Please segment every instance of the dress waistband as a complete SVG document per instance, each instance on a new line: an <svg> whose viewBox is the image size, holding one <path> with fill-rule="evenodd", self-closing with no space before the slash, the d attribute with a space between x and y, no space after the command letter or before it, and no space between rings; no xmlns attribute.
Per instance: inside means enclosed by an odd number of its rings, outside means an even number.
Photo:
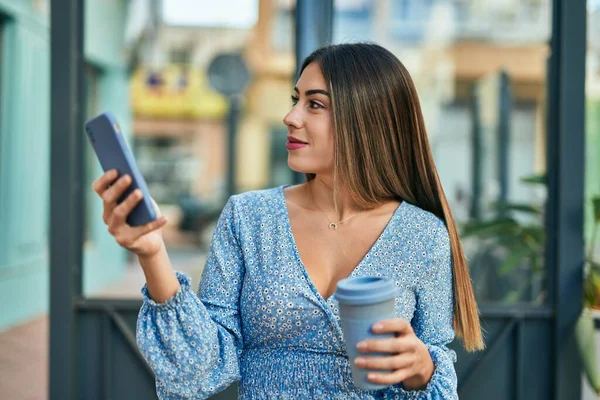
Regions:
<svg viewBox="0 0 600 400"><path fill-rule="evenodd" d="M326 353L304 349L284 348L250 348L243 351L240 366L241 371L240 394L241 399L279 399L283 400L320 399L362 399L374 399L374 391L366 391L356 388L353 384L349 362L345 356L332 353Z"/></svg>

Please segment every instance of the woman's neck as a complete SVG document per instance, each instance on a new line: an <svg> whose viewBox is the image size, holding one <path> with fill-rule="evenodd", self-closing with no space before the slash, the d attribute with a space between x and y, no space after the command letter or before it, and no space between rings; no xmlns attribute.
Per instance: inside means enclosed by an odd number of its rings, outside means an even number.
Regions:
<svg viewBox="0 0 600 400"><path fill-rule="evenodd" d="M331 217L335 218L336 221L340 221L364 210L353 200L348 190L342 185L338 185L338 189L336 194L337 198L337 213L334 199L333 178L321 177L318 175L306 185L307 195L313 202L316 207Z"/></svg>

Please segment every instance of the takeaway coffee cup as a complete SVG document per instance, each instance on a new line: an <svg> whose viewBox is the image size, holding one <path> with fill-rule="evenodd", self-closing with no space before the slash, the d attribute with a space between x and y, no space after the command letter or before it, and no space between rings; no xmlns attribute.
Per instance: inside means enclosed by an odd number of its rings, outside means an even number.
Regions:
<svg viewBox="0 0 600 400"><path fill-rule="evenodd" d="M390 386L373 383L366 378L369 370L357 367L354 363L355 358L360 355L368 357L379 357L390 355L383 353L360 353L356 347L359 342L366 339L383 339L396 336L392 333L380 334L374 334L371 327L378 321L396 318L395 305L395 299L397 295L397 290L393 281L382 277L367 276L365 277L354 277L341 280L338 284L334 296L338 302L342 329L354 382L357 387L366 390L378 390ZM377 372L387 373L392 371L381 370Z"/></svg>

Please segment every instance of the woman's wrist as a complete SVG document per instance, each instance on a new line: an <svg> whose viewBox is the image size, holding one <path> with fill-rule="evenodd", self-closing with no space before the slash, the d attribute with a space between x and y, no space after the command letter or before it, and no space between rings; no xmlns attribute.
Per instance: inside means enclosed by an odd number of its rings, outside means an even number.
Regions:
<svg viewBox="0 0 600 400"><path fill-rule="evenodd" d="M427 347L423 344L421 352L423 361L421 366L415 375L410 378L406 379L402 382L403 388L406 390L422 390L426 388L433 375L435 368L432 358Z"/></svg>
<svg viewBox="0 0 600 400"><path fill-rule="evenodd" d="M151 265L156 264L157 260L164 259L165 254L167 254L166 246L163 241L157 250L151 253L145 254L136 254L139 262L142 267L143 268Z"/></svg>
<svg viewBox="0 0 600 400"><path fill-rule="evenodd" d="M150 297L157 303L164 303L175 295L180 286L179 282L173 269L164 243L157 252L149 255L138 255L138 260L141 266L145 276Z"/></svg>

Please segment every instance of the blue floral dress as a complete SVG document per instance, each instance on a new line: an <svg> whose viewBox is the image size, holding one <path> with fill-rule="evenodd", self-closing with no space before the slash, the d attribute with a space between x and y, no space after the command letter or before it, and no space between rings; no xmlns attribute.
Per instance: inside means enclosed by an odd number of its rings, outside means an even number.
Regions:
<svg viewBox="0 0 600 400"><path fill-rule="evenodd" d="M282 187L246 193L230 197L219 218L197 294L190 286L189 278L177 272L181 286L175 296L160 305L150 298L146 285L142 290L144 297L137 324L137 341L139 348L156 375L157 395L162 399L204 399L226 388L235 381L239 381L239 399L457 399L457 381L454 365L456 354L445 346L454 339L451 257L448 232L443 222L434 215L406 202L401 203L378 239L353 271L350 276L376 275L393 279L400 293L395 303L397 316L409 320L416 334L427 345L435 366L434 375L424 390L408 391L399 384L378 391L365 391L354 386L339 319L338 305L334 297L324 299L312 282L301 260L293 237Z"/></svg>

